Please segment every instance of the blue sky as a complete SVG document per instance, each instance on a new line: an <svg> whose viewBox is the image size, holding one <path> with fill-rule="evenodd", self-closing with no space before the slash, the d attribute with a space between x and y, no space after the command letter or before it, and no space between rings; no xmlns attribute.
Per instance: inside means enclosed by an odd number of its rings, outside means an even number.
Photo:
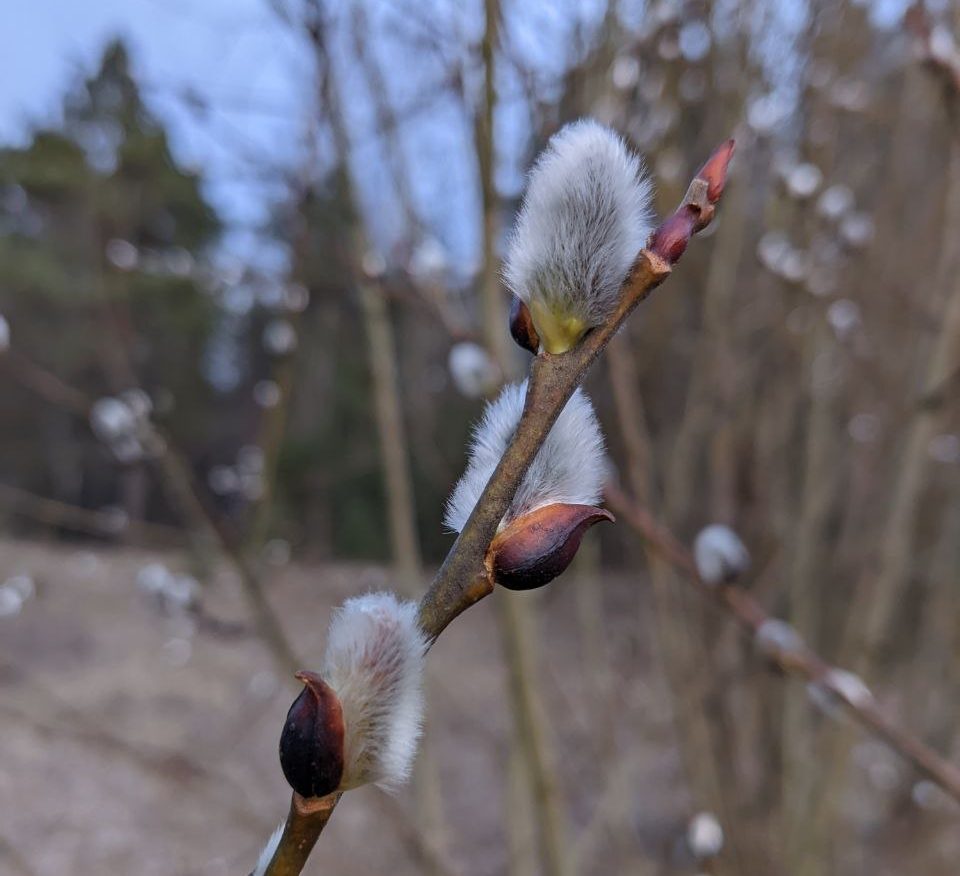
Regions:
<svg viewBox="0 0 960 876"><path fill-rule="evenodd" d="M252 173L247 158L269 157L276 162L291 161L302 138L302 117L309 66L304 51L259 0L94 0L39 0L9 3L0 15L5 49L0 55L0 143L24 143L32 126L56 121L63 94L80 72L91 73L107 40L121 35L131 47L134 70L149 105L169 125L177 160L204 169L210 196L221 210L241 225L262 218L265 183ZM181 95L187 88L200 95L214 109L201 119L192 112Z"/></svg>
<svg viewBox="0 0 960 876"><path fill-rule="evenodd" d="M239 229L226 242L227 249L251 250L242 230L264 219L271 195L282 194L276 183L263 179L263 165L296 166L304 142L305 116L311 108L311 58L303 45L261 0L6 0L0 18L6 51L0 55L0 143L23 143L35 125L55 122L63 93L79 75L92 72L106 41L121 35L130 46L135 74L150 108L167 123L177 161L203 170L208 195L226 219ZM410 176L418 216L449 250L453 263L469 268L478 250L478 197L470 120L459 101L435 89L452 63L466 65L457 48L479 36L481 4L446 0L368 0L369 40L386 74L390 99L400 107L422 91L437 97L401 127L402 162ZM353 139L353 165L373 238L387 249L400 221L388 161L378 137L370 135L376 124L345 35L333 40ZM570 33L578 17L596 17L598 0L578 0L561 15L552 3L521 5L510 15L517 46L544 72L558 75L569 58ZM527 123L524 105L509 95L520 90L503 68L497 131L502 155L497 179L503 192L516 193L522 185ZM428 52L411 52L408 39L418 26L418 16L443 33L445 43L453 48L443 63ZM201 116L182 97L188 89L212 109ZM331 5L347 23L352 2Z"/></svg>

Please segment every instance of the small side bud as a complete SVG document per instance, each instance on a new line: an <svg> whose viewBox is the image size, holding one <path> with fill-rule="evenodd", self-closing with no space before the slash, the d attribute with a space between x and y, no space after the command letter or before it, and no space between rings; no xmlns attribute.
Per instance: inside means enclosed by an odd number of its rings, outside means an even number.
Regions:
<svg viewBox="0 0 960 876"><path fill-rule="evenodd" d="M6 352L10 346L10 328L7 319L0 313L0 353Z"/></svg>
<svg viewBox="0 0 960 876"><path fill-rule="evenodd" d="M697 536L694 546L694 556L698 574L703 582L709 585L730 584L746 572L750 564L750 556L744 544L732 529L724 525L714 524L703 529Z"/></svg>
<svg viewBox="0 0 960 876"><path fill-rule="evenodd" d="M707 198L711 204L716 204L719 200L725 187L729 165L735 150L735 143L734 139L729 139L719 146L705 163L695 177L704 180L707 184Z"/></svg>
<svg viewBox="0 0 960 876"><path fill-rule="evenodd" d="M659 226L649 239L647 248L663 258L671 264L676 263L683 254L692 236L695 232L699 216L698 210L690 206L686 206L679 209Z"/></svg>
<svg viewBox="0 0 960 876"><path fill-rule="evenodd" d="M318 675L312 672L302 671L295 676L306 685L289 710L280 741L279 751L282 770L290 786L303 797L322 797L334 792L340 784L344 768L344 720L340 701L333 689Z"/></svg>
<svg viewBox="0 0 960 876"><path fill-rule="evenodd" d="M614 516L604 509L587 505L551 504L540 508L515 520L496 536L490 546L487 557L487 565L494 581L509 590L529 590L543 586L551 581L566 569L578 550L584 532L594 524L604 520L613 521Z"/></svg>
<svg viewBox="0 0 960 876"><path fill-rule="evenodd" d="M730 139L717 148L700 170L691 185L681 206L650 235L647 245L649 250L672 264L676 263L683 254L692 236L706 227L713 219L716 204L722 195L726 183L728 167L734 151L735 142Z"/></svg>
<svg viewBox="0 0 960 876"><path fill-rule="evenodd" d="M513 294L511 304L509 322L510 333L514 340L519 346L537 356L540 346L540 339L532 319L529 309L524 301L517 296Z"/></svg>
<svg viewBox="0 0 960 876"><path fill-rule="evenodd" d="M709 812L700 812L691 819L688 825L686 838L689 849L694 856L699 861L716 857L722 850L724 843L724 831L716 816Z"/></svg>

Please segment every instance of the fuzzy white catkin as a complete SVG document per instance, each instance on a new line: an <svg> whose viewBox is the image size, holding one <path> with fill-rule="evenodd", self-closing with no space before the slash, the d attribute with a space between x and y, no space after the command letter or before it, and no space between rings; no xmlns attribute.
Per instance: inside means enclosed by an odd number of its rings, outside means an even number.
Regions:
<svg viewBox="0 0 960 876"><path fill-rule="evenodd" d="M468 398L478 398L494 390L501 379L499 370L487 351L481 345L468 341L456 343L451 349L448 358L448 366L454 383L459 392Z"/></svg>
<svg viewBox="0 0 960 876"><path fill-rule="evenodd" d="M688 825L687 834L687 841L691 851L698 859L710 858L719 854L723 847L724 841L724 833L722 827L717 819L711 812L700 812L692 818Z"/></svg>
<svg viewBox="0 0 960 876"><path fill-rule="evenodd" d="M107 443L133 435L136 431L138 424L137 414L126 402L118 398L104 397L96 401L93 405L90 412L90 424L96 436Z"/></svg>
<svg viewBox="0 0 960 876"><path fill-rule="evenodd" d="M284 823L281 823L273 833L262 850L258 859L256 866L250 876L264 876L269 865L278 846L283 833Z"/></svg>
<svg viewBox="0 0 960 876"><path fill-rule="evenodd" d="M749 552L737 534L729 526L714 524L702 529L694 543L694 556L698 574L705 584L714 585L730 581L741 575L749 568L750 562Z"/></svg>
<svg viewBox="0 0 960 876"><path fill-rule="evenodd" d="M372 782L386 790L395 789L409 777L422 729L424 707L422 685L426 640L417 623L415 603L399 601L394 594L383 592L350 599L334 614L329 629L323 676L339 697L342 707L345 732L344 747L344 769L340 789L345 790Z"/></svg>
<svg viewBox="0 0 960 876"><path fill-rule="evenodd" d="M510 240L503 274L511 290L528 304L538 301L555 313L578 318L588 327L599 325L613 312L618 301L620 287L652 230L652 187L639 157L630 152L618 134L590 119L570 123L554 135L530 172L527 191Z"/></svg>
<svg viewBox="0 0 960 876"><path fill-rule="evenodd" d="M501 528L516 518L546 505L561 503L594 505L599 501L608 472L603 435L589 399L581 389L577 389L562 411L530 467L501 523ZM507 447L521 418L527 389L527 381L506 386L496 400L488 404L473 437L467 467L447 503L444 523L452 531L461 531Z"/></svg>

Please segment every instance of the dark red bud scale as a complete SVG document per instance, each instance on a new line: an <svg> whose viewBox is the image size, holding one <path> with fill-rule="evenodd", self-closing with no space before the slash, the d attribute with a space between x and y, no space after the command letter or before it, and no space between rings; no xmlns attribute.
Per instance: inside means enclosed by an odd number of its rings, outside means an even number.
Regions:
<svg viewBox="0 0 960 876"><path fill-rule="evenodd" d="M540 339L532 319L529 309L523 300L514 294L511 304L509 320L510 333L517 344L537 356L540 345Z"/></svg>
<svg viewBox="0 0 960 876"><path fill-rule="evenodd" d="M531 590L547 584L565 570L576 554L584 532L594 524L602 520L614 521L614 516L604 509L588 505L566 504L554 504L540 508L513 521L495 537L488 550L487 564L496 584L512 590Z"/></svg>
<svg viewBox="0 0 960 876"><path fill-rule="evenodd" d="M302 670L295 675L306 685L289 710L281 737L279 748L281 766L285 777L294 791L306 798L326 796L337 789L341 781L344 765L344 726L341 705L336 693L318 674Z"/></svg>

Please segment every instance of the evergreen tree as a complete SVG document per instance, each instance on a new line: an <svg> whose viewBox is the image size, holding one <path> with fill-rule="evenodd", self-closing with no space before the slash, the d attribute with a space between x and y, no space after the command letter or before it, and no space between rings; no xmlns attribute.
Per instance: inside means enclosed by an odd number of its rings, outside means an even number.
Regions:
<svg viewBox="0 0 960 876"><path fill-rule="evenodd" d="M183 442L203 434L213 415L209 387L200 379L200 363L217 320L206 262L221 229L217 215L204 196L198 175L177 166L163 126L143 103L122 42L108 44L96 73L66 96L60 127L36 131L27 147L0 149L0 308L13 326L15 345L28 356L94 398L140 385L159 401L175 399L177 416L169 419ZM77 502L96 504L115 500L116 480L112 465L77 416L40 404L16 390L6 394L2 419L14 427L1 433L3 476L11 482ZM75 466L58 464L65 444L73 448Z"/></svg>

